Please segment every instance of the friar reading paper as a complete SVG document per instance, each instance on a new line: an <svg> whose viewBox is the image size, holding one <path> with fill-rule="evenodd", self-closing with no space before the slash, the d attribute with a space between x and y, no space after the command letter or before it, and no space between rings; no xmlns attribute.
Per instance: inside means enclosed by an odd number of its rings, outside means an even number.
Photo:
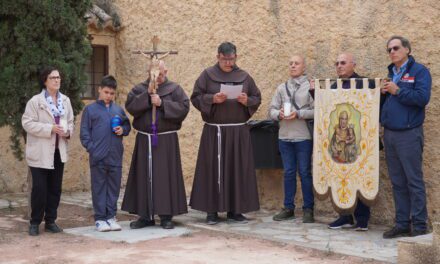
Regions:
<svg viewBox="0 0 440 264"><path fill-rule="evenodd" d="M241 213L259 210L259 204L257 187L249 127L245 124L258 108L261 102L260 92L251 76L246 72L235 65L236 57L236 46L226 41L218 47L217 64L204 70L196 81L191 99L192 104L201 112L202 119L205 123L201 138L192 191L190 205L194 209L207 212L207 224L214 224L218 222L218 212L228 212L227 216L230 221L246 222L246 218ZM225 93L220 92L222 84L233 85L242 90L237 99L228 99Z"/></svg>

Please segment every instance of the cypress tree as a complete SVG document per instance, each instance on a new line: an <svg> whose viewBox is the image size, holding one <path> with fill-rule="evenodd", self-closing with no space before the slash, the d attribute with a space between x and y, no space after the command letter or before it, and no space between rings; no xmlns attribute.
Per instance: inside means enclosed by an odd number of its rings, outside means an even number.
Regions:
<svg viewBox="0 0 440 264"><path fill-rule="evenodd" d="M11 130L11 146L17 158L22 159L23 153L20 138L24 137L25 133L21 125L21 118L28 100L34 95L41 91L38 85L38 71L43 67L49 65L56 67L60 70L62 78L60 91L70 98L75 115L79 113L83 106L80 96L85 86L86 76L84 72L84 68L91 53L91 47L90 42L87 38L87 29L84 15L91 5L89 0L1 0L0 6L0 126L9 126Z"/></svg>

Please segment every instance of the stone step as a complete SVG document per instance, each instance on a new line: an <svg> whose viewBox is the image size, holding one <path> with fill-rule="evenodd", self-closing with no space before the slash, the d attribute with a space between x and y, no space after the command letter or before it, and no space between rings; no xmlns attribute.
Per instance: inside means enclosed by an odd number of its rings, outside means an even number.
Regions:
<svg viewBox="0 0 440 264"><path fill-rule="evenodd" d="M399 239L397 244L398 250L398 255L397 262L404 264L419 264L436 263L440 263L440 222L434 222L433 225L433 233L421 236L415 237L403 238Z"/></svg>
<svg viewBox="0 0 440 264"><path fill-rule="evenodd" d="M434 222L433 225L433 244L438 248L440 248L440 222Z"/></svg>

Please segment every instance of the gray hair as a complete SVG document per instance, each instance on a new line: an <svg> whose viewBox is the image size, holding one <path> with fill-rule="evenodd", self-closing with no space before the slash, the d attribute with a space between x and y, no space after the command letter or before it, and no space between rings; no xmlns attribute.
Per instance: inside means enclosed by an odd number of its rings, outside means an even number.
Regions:
<svg viewBox="0 0 440 264"><path fill-rule="evenodd" d="M402 44L402 46L409 49L409 51L408 56L411 52L411 46L409 40L401 36L395 35L391 37L387 42L387 49L389 44L392 40L396 39L400 40Z"/></svg>

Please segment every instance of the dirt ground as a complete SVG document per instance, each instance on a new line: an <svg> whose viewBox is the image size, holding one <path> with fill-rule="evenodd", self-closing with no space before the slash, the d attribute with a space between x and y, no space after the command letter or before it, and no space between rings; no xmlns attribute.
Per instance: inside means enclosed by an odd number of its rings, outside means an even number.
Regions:
<svg viewBox="0 0 440 264"><path fill-rule="evenodd" d="M204 230L198 230L186 236L159 239L140 242L132 244L121 242L113 242L71 235L66 233L56 234L44 233L42 224L40 228L40 237L31 237L27 235L28 221L23 219L27 208L21 208L0 210L0 263L51 263L144 263L189 263L193 264L212 263L275 263L279 264L290 263L381 263L374 261L325 252L233 234L228 234ZM93 225L93 210L77 206L61 204L58 212L60 217L57 222L61 227L66 228ZM120 214L117 218L121 221L134 219L135 217Z"/></svg>

